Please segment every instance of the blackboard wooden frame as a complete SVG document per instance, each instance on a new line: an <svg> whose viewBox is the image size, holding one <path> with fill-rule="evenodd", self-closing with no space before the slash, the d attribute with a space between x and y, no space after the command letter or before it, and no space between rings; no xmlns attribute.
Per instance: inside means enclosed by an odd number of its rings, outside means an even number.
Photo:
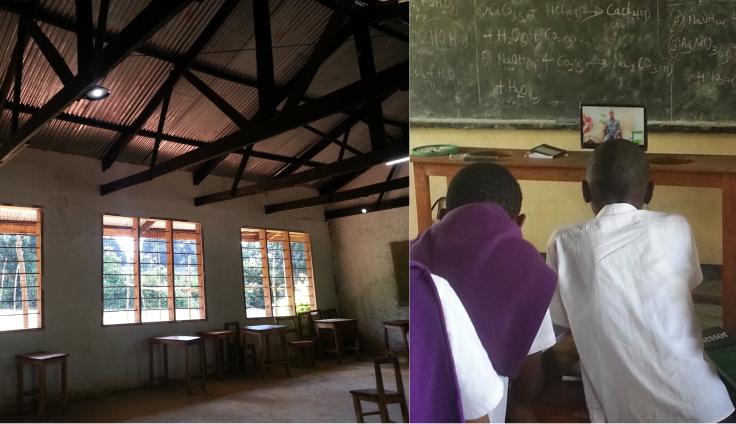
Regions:
<svg viewBox="0 0 736 424"><path fill-rule="evenodd" d="M466 119L457 119L410 117L410 128L442 128L465 129L496 129L519 130L579 130L579 122L573 120L565 121L543 120ZM736 123L708 122L697 123L681 121L648 121L646 127L648 132L663 133L698 133L731 134L736 133Z"/></svg>

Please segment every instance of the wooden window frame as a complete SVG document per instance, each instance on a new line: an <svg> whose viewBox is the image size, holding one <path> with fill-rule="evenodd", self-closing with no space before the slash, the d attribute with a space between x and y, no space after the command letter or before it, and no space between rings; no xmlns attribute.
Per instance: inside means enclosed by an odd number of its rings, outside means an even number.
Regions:
<svg viewBox="0 0 736 424"><path fill-rule="evenodd" d="M241 273L243 280L243 286L244 314L246 319L270 318L288 315L274 315L274 309L271 288L271 273L268 256L268 236L269 232L275 233L282 232L284 236L284 277L289 303L290 315L296 315L296 304L291 242L293 233L303 235L305 239L304 243L308 249L305 259L310 291L310 310L317 310L317 291L314 276L314 266L312 258L312 248L311 235L306 231L244 226L240 228L241 264ZM248 317L248 309L245 305L246 296L245 283L245 272L242 253L243 231L257 232L261 251L262 283L264 298L265 317Z"/></svg>
<svg viewBox="0 0 736 424"><path fill-rule="evenodd" d="M183 219L179 219L152 217L135 217L111 213L102 213L100 227L102 231L101 237L102 257L104 259L104 247L105 227L104 220L105 216L126 218L134 220L131 232L134 242L133 261L134 273L134 322L129 322L113 324L105 324L104 319L105 314L104 275L104 260L101 263L101 298L100 317L101 327L116 327L136 325L159 324L172 324L184 322L203 321L208 321L208 312L206 292L204 260L204 234L201 224ZM164 236L167 247L167 309L168 319L159 321L142 321L142 314L142 290L140 266L140 254L141 224L145 221L164 221ZM174 222L195 224L195 239L199 258L197 264L200 301L199 308L200 318L188 319L176 319L175 273L174 254L174 245L175 239L173 226Z"/></svg>
<svg viewBox="0 0 736 424"><path fill-rule="evenodd" d="M22 332L41 331L45 329L45 295L43 287L44 272L43 257L44 224L43 223L43 207L35 205L21 205L5 203L1 203L0 206L30 209L34 209L36 212L35 231L29 231L28 234L36 235L38 239L36 244L37 270L37 302L39 326L31 328L20 328L8 330L0 330L0 335ZM27 326L28 315L24 313L24 322ZM2 221L0 221L0 229L2 228ZM0 230L0 233L4 232Z"/></svg>

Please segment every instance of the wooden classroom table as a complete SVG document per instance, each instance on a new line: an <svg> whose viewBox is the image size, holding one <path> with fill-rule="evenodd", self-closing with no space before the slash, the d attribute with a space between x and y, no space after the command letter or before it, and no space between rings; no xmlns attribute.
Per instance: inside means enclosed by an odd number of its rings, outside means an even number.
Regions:
<svg viewBox="0 0 736 424"><path fill-rule="evenodd" d="M31 394L38 394L38 415L41 420L46 420L46 404L47 400L46 379L46 367L55 364L60 364L61 368L61 390L62 412L66 411L68 393L67 388L67 360L69 355L65 353L39 352L16 355L17 375L17 406L18 414L22 414L24 397ZM36 369L38 381L36 390L25 391L24 386L24 376L23 371L24 365L29 365Z"/></svg>
<svg viewBox="0 0 736 424"><path fill-rule="evenodd" d="M241 328L241 333L245 336L250 335L254 336L258 339L257 350L257 359L258 365L262 378L265 379L266 375L266 369L273 365L284 365L288 376L291 376L288 358L288 353L286 339L287 326L283 325L253 325ZM282 359L271 361L269 338L270 335L278 335L282 349Z"/></svg>
<svg viewBox="0 0 736 424"><path fill-rule="evenodd" d="M652 177L656 185L669 186L716 188L722 191L722 238L723 260L722 272L723 284L723 326L729 333L736 334L736 157L721 155L649 154ZM570 152L564 157L549 160L543 159L530 159L525 156L526 150L500 149L461 148L460 153L492 150L506 156L495 162L507 168L518 180L573 182L581 182L584 178L586 166L592 152ZM446 156L432 157L412 156L418 228L420 234L432 224L429 176L443 176L449 180L464 166L474 162L451 160Z"/></svg>
<svg viewBox="0 0 736 424"><path fill-rule="evenodd" d="M235 374L237 374L239 367L239 344L240 336L238 332L233 330L215 330L213 331L205 331L196 333L198 336L210 341L214 344L216 361L216 372L219 379L223 379L224 357L224 350L223 346L227 340L234 340L236 352L234 356L235 360Z"/></svg>
<svg viewBox="0 0 736 424"><path fill-rule="evenodd" d="M154 369L154 347L158 345L163 346L164 372L163 382L168 381L168 346L176 346L183 347L185 352L185 361L187 390L190 396L192 392L192 383L191 366L189 346L199 346L200 356L200 381L202 390L206 390L206 361L204 340L200 337L190 336L163 336L149 338L150 381L150 385L153 386L155 382Z"/></svg>
<svg viewBox="0 0 736 424"><path fill-rule="evenodd" d="M324 319L314 320L314 324L319 335L319 329L323 329L330 330L333 335L335 347L334 349L325 349L324 352L335 353L339 364L342 360L342 351L346 348L342 345L343 333L352 332L355 342L354 346L347 349L356 351L356 356L360 355L359 337L357 325L357 319L341 318L332 318L330 319Z"/></svg>

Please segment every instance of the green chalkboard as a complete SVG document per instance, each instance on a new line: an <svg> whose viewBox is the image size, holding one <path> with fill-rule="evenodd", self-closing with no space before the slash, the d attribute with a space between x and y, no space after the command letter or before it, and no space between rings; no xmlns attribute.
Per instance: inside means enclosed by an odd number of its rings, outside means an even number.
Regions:
<svg viewBox="0 0 736 424"><path fill-rule="evenodd" d="M684 126L700 130L736 127L736 1L703 0L506 0L412 0L410 4L410 90L411 120L414 125L497 126L513 125L530 126L572 127L576 125L580 103L646 104L650 124L654 127Z"/></svg>

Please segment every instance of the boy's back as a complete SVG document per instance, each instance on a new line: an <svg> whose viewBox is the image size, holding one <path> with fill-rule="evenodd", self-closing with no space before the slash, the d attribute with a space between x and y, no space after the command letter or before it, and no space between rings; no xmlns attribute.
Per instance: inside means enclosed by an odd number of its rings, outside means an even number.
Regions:
<svg viewBox="0 0 736 424"><path fill-rule="evenodd" d="M704 358L700 330L694 314L690 291L702 281L697 253L688 223L683 217L641 210L627 203L614 203L603 207L594 219L580 225L560 230L552 236L547 251L549 264L558 271L559 287L551 306L553 322L571 328L581 358L587 401L593 419L605 419L610 422L719 421L730 415L734 410L724 386ZM597 415L599 405L604 416Z"/></svg>

